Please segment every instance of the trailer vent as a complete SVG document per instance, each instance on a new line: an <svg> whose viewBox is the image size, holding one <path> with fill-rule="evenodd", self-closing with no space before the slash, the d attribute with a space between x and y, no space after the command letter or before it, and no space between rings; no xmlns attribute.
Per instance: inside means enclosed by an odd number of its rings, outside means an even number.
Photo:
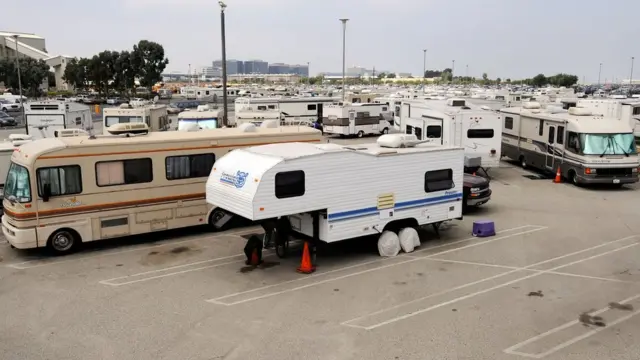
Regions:
<svg viewBox="0 0 640 360"><path fill-rule="evenodd" d="M59 110L59 106L56 104L31 104L30 107L31 110Z"/></svg>
<svg viewBox="0 0 640 360"><path fill-rule="evenodd" d="M378 196L377 203L377 208L378 210L394 208L395 204L395 197L393 193L390 193L386 194L382 194Z"/></svg>

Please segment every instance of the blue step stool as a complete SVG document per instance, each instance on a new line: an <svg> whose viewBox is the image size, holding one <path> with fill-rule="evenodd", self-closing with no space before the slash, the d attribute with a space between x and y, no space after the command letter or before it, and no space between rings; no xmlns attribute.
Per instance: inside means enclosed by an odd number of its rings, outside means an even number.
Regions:
<svg viewBox="0 0 640 360"><path fill-rule="evenodd" d="M481 220L473 222L473 230L472 235L479 237L487 237L496 235L495 229L494 222L489 220Z"/></svg>

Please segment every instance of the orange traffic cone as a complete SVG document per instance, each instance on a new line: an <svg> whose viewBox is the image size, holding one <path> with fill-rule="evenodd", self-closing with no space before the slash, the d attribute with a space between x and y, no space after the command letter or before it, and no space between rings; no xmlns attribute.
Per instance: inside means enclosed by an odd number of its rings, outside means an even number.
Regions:
<svg viewBox="0 0 640 360"><path fill-rule="evenodd" d="M554 183L561 183L561 171L559 166L557 169L556 175L554 181Z"/></svg>
<svg viewBox="0 0 640 360"><path fill-rule="evenodd" d="M309 249L308 242L305 241L304 245L302 258L300 266L297 268L297 272L307 274L313 273L315 271L315 267L312 263Z"/></svg>
<svg viewBox="0 0 640 360"><path fill-rule="evenodd" d="M260 265L260 260L258 254L258 250L254 248L253 252L252 252L250 264L252 266L256 266Z"/></svg>

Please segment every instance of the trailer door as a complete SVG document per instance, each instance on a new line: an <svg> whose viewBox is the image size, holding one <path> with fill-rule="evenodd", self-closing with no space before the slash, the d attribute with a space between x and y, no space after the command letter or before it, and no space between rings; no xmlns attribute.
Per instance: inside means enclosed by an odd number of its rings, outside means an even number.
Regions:
<svg viewBox="0 0 640 360"><path fill-rule="evenodd" d="M555 161L555 142L556 128L552 124L546 123L546 129L548 140L546 145L547 149L546 158L546 166L547 170L554 171Z"/></svg>
<svg viewBox="0 0 640 360"><path fill-rule="evenodd" d="M352 134L350 135L356 134L355 123L355 117L356 113L354 110L350 110L348 114L349 124L349 134Z"/></svg>

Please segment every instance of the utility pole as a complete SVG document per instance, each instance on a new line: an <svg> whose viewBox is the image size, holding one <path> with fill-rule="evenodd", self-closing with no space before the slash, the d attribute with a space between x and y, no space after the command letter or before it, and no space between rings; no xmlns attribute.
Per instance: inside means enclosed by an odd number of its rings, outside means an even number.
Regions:
<svg viewBox="0 0 640 360"><path fill-rule="evenodd" d="M18 78L19 91L20 101L22 116L23 121L25 122L25 126L27 125L26 122L25 111L23 101L23 96L21 80L21 74L19 60L18 41L19 35L15 34L13 36L15 43L15 59ZM27 131L28 133L28 127L26 127Z"/></svg>
<svg viewBox="0 0 640 360"><path fill-rule="evenodd" d="M375 66L374 66L372 71L372 75L370 83L372 86L375 78Z"/></svg>
<svg viewBox="0 0 640 360"><path fill-rule="evenodd" d="M455 68L455 60L452 60L452 70L451 68L452 72L451 70L452 79L451 82L453 83L454 72Z"/></svg>
<svg viewBox="0 0 640 360"><path fill-rule="evenodd" d="M598 82L598 86L600 86L601 75L602 69L602 65L604 64L600 63L599 66Z"/></svg>
<svg viewBox="0 0 640 360"><path fill-rule="evenodd" d="M631 57L631 66L630 77L629 84L631 88L633 84L633 73L634 61L635 57Z"/></svg>
<svg viewBox="0 0 640 360"><path fill-rule="evenodd" d="M423 49L423 94L425 93L426 81L426 57L427 49Z"/></svg>
<svg viewBox="0 0 640 360"><path fill-rule="evenodd" d="M346 57L346 24L349 19L345 18L341 19L338 19L342 22L343 28L343 44L342 65L342 101L344 104L346 94L345 79L345 73L346 69L345 65Z"/></svg>
<svg viewBox="0 0 640 360"><path fill-rule="evenodd" d="M223 98L223 120L222 124L225 128L228 124L227 84L226 44L225 23L225 10L227 6L223 1L219 1L221 21L221 26L222 66L222 76Z"/></svg>
<svg viewBox="0 0 640 360"><path fill-rule="evenodd" d="M310 62L307 62L307 84L308 86L312 85L310 83Z"/></svg>

